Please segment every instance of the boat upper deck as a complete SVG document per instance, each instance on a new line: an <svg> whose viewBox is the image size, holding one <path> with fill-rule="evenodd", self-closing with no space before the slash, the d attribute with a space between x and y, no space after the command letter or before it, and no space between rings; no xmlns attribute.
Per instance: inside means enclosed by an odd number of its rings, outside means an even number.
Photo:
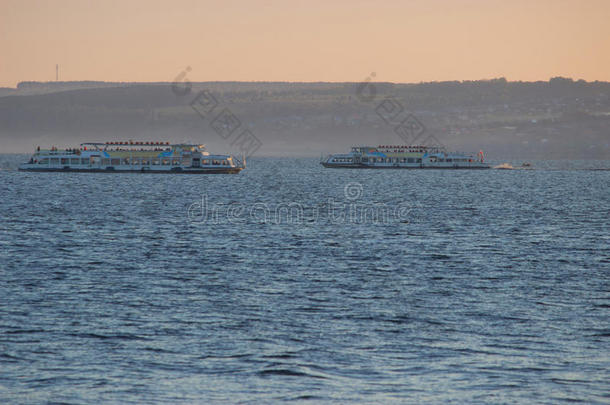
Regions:
<svg viewBox="0 0 610 405"><path fill-rule="evenodd" d="M107 157L163 157L180 156L192 154L199 154L203 156L209 155L203 144L190 144L186 143L174 144L167 142L148 141L150 142L129 141L103 142L105 143L95 142L81 143L79 148L72 148L60 149L56 147L49 149L41 149L38 147L34 155L42 157L47 156L64 156L69 155L86 156L99 155Z"/></svg>
<svg viewBox="0 0 610 405"><path fill-rule="evenodd" d="M352 147L352 152L361 153L398 153L402 154L407 153L416 153L420 154L431 153L438 153L447 151L444 147L438 146L431 146L409 145L380 145L375 147L373 146L358 146Z"/></svg>

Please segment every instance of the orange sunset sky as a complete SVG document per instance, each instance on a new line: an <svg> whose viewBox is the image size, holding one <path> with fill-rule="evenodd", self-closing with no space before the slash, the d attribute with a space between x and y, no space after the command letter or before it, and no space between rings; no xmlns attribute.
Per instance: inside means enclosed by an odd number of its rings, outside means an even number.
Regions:
<svg viewBox="0 0 610 405"><path fill-rule="evenodd" d="M55 81L55 64L60 64L59 80L150 81L170 81L188 65L192 68L188 78L194 81L360 81L375 71L379 81L406 82L485 79L504 76L509 80L546 80L556 75L588 80L610 80L610 1L599 0L511 1L483 0L406 0L402 1L320 0L299 1L277 0L158 1L154 0L93 1L61 0L54 1L0 0L0 86L14 87L18 81Z"/></svg>

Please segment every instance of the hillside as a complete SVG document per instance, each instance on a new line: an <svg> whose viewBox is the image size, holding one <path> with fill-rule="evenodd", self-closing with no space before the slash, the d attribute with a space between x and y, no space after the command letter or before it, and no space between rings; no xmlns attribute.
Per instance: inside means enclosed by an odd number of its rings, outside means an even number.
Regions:
<svg viewBox="0 0 610 405"><path fill-rule="evenodd" d="M412 84L374 83L375 97L369 97L371 87L352 83L217 82L193 83L190 93L182 96L181 87L173 89L171 83L108 83L100 82L22 83L15 89L3 89L0 93L0 152L29 152L35 144L67 146L86 141L116 139L168 140L175 141L191 140L204 143L220 151L232 151L231 139L219 136L209 124L215 115L226 108L241 122L239 130L248 128L262 143L257 155L316 155L329 151L340 151L354 144L400 144L403 140L393 131L399 120L411 114L426 128L421 140L431 135L452 149L475 151L483 148L489 156L535 158L587 158L610 159L610 83L575 81L556 77L548 82L508 82L504 80L426 83ZM214 96L218 104L210 116L203 118L189 105L203 89ZM405 110L388 124L379 114L380 104L389 97Z"/></svg>

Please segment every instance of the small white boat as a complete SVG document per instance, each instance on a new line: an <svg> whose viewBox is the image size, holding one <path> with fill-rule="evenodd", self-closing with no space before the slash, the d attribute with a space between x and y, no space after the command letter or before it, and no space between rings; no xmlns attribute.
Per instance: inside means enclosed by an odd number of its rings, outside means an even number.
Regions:
<svg viewBox="0 0 610 405"><path fill-rule="evenodd" d="M503 163L498 165L497 165L493 167L493 169L508 170L513 170L515 169L511 164L507 163Z"/></svg>
<svg viewBox="0 0 610 405"><path fill-rule="evenodd" d="M506 170L532 170L533 168L531 164L529 163L524 163L520 166L519 167L515 167L508 163L503 163L493 167L493 169Z"/></svg>

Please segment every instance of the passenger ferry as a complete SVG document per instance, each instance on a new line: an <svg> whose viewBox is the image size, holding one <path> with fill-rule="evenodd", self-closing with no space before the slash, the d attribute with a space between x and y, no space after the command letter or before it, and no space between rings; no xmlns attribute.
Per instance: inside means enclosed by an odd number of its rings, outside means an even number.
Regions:
<svg viewBox="0 0 610 405"><path fill-rule="evenodd" d="M331 168L411 169L425 168L436 169L487 169L491 167L484 163L484 158L482 150L475 156L454 152L447 152L444 147L428 146L386 145L381 145L376 147L366 146L353 147L349 153L328 155L321 158L321 163L324 167Z"/></svg>
<svg viewBox="0 0 610 405"><path fill-rule="evenodd" d="M47 172L51 171L68 172L94 172L117 173L127 172L150 173L184 173L203 174L224 173L229 174L238 173L246 167L245 157L239 159L231 155L212 155L206 150L204 145L186 144L171 144L167 142L138 142L132 141L118 142L114 141L102 143L82 143L79 148L61 150L54 147L42 151L39 146L28 162L19 166L19 170L24 171Z"/></svg>

